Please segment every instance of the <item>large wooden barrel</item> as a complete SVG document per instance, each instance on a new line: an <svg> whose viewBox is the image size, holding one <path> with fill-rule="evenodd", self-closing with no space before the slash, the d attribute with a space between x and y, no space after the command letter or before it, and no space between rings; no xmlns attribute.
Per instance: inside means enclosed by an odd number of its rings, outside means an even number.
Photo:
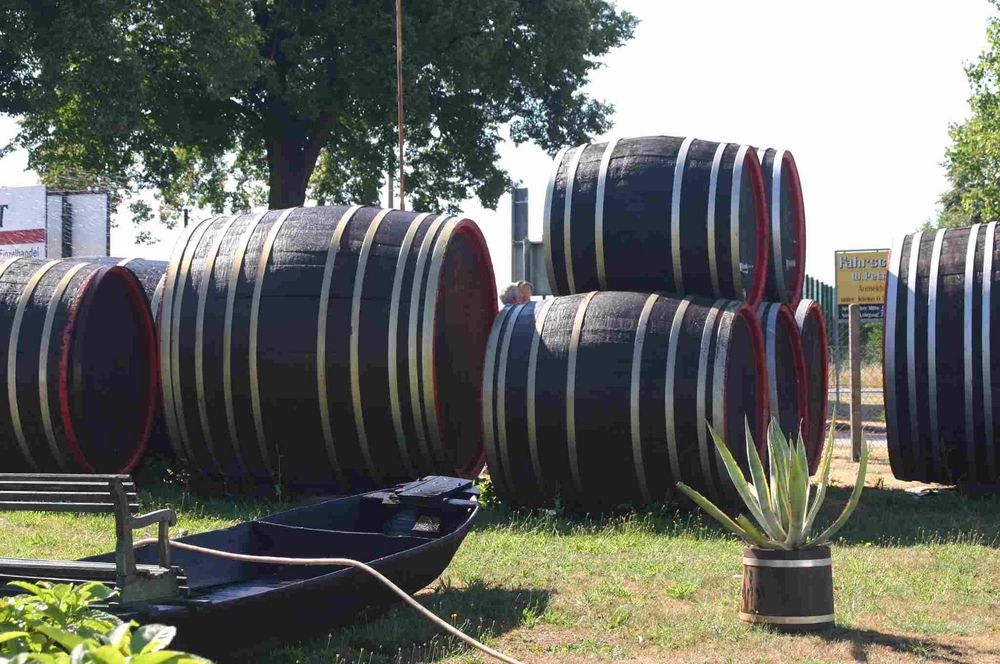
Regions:
<svg viewBox="0 0 1000 664"><path fill-rule="evenodd" d="M130 472L143 454L153 417L156 398L156 346L153 326L139 281L123 268L77 259L51 260L10 257L0 262L0 351L0 374L6 378L0 401L0 467L5 472Z"/></svg>
<svg viewBox="0 0 1000 664"><path fill-rule="evenodd" d="M1000 327L991 323L1000 303L1000 295L994 286L1000 279L1000 258L997 254L997 222L969 227L914 233L897 242L890 255L884 328L884 388L889 456L894 475L899 479L943 482L998 483L997 442L1000 417L996 417L1000 388L994 386L1000 379L992 357L1000 357Z"/></svg>
<svg viewBox="0 0 1000 664"><path fill-rule="evenodd" d="M717 499L729 500L729 482L710 436L708 423L723 436L738 459L745 463L745 417L762 445L767 408L761 330L751 308L742 302L626 292L594 292L508 306L499 315L489 339L483 389L483 423L491 477L500 497L515 504L541 506L559 502L580 510L607 510L623 504L656 504L670 497L677 481L683 481Z"/></svg>
<svg viewBox="0 0 1000 664"><path fill-rule="evenodd" d="M657 291L759 301L763 293L768 261L768 215L763 180L756 152L745 145L652 135L585 145L562 151L556 156L546 196L543 236L548 275L553 292L563 295L598 290Z"/></svg>
<svg viewBox="0 0 1000 664"><path fill-rule="evenodd" d="M792 311L788 306L781 303L763 302L757 308L763 335L767 372L768 398L770 418L779 424L781 431L787 436L805 435L808 430L806 370L800 333Z"/></svg>
<svg viewBox="0 0 1000 664"><path fill-rule="evenodd" d="M800 334L805 363L806 379L807 426L804 432L810 464L810 473L815 472L821 459L825 442L825 425L828 413L829 379L828 355L829 349L824 315L818 303L809 299L801 299L795 311L795 318Z"/></svg>
<svg viewBox="0 0 1000 664"><path fill-rule="evenodd" d="M149 302L152 315L154 321L158 320L161 298L166 279L167 262L140 258L111 258L106 260L110 261L119 266L126 268L138 278Z"/></svg>
<svg viewBox="0 0 1000 664"><path fill-rule="evenodd" d="M300 208L211 218L191 226L176 246L165 280L160 319L161 369L167 427L177 455L202 474L337 490L395 482L431 473L475 476L485 462L479 419L484 349L497 308L494 276L485 240L476 223L459 217L356 206Z"/></svg>
<svg viewBox="0 0 1000 664"><path fill-rule="evenodd" d="M765 300L783 302L795 308L801 297L805 273L805 216L801 186L795 160L790 151L767 148L758 150L769 212L770 252L764 296Z"/></svg>

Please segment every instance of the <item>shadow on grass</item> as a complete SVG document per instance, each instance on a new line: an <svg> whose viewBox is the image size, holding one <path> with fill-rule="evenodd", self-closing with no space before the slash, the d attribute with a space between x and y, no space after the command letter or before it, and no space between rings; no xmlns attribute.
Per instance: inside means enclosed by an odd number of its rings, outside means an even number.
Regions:
<svg viewBox="0 0 1000 664"><path fill-rule="evenodd" d="M956 490L946 490L921 497L905 491L878 487L866 487L855 512L835 538L837 543L905 546L932 543L971 543L994 547L1000 546L1000 495L971 498ZM513 509L501 504L492 504L482 511L475 529L480 530L508 527L543 530L555 535L577 535L591 531L596 532L633 526L657 535L729 536L716 522L695 508L668 506L631 512L627 510L600 515L586 515L556 510ZM837 518L850 497L851 488L829 487L823 509L816 522L820 530Z"/></svg>
<svg viewBox="0 0 1000 664"><path fill-rule="evenodd" d="M369 664L403 664L438 661L465 651L468 647L452 637L445 635L410 607L398 605L376 615L362 615L358 622L324 638L284 647L267 653L265 661L273 663L295 663L362 662ZM551 594L548 590L499 588L477 582L459 588L440 583L433 592L418 595L418 601L437 615L477 640L486 641L538 620L546 612Z"/></svg>
<svg viewBox="0 0 1000 664"><path fill-rule="evenodd" d="M856 662L869 662L869 649L874 646L887 649L899 654L921 659L930 658L936 661L955 662L984 661L989 654L985 652L970 652L970 647L960 648L934 640L880 632L875 630L841 627L837 627L819 632L815 634L832 643L846 642L850 644L852 658ZM880 653L878 659L884 659L884 654Z"/></svg>

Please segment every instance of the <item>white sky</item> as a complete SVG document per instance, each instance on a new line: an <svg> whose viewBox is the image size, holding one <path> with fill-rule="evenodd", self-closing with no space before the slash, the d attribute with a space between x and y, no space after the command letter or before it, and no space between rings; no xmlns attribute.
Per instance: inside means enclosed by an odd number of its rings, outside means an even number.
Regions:
<svg viewBox="0 0 1000 664"><path fill-rule="evenodd" d="M634 39L604 59L605 66L592 76L589 93L616 105L612 133L619 135L664 134L787 148L794 152L802 179L807 217L807 272L831 283L834 249L888 247L894 236L910 231L933 215L937 199L947 186L941 163L948 141L947 126L966 117L968 88L962 67L985 47L985 28L992 6L985 0L921 2L847 0L822 4L798 0L667 2L656 0L620 0L618 4L641 19ZM541 209L551 159L538 147L503 145L502 162L514 179L529 187L531 237L540 237ZM485 210L475 201L466 201L462 210L485 228L499 282L506 283L510 273L510 197L505 195L496 211ZM124 217L112 236L112 254L167 258L176 233L160 230L157 245L135 247L129 222ZM0 160L0 184L10 186L34 184L38 178L26 169L26 154L16 153ZM0 144L17 130L12 120L0 116Z"/></svg>

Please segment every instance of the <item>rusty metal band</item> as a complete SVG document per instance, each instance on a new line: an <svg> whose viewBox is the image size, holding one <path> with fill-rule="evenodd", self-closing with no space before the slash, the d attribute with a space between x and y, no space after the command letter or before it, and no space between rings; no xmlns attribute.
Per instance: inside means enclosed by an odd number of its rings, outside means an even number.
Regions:
<svg viewBox="0 0 1000 664"><path fill-rule="evenodd" d="M778 616L755 614L740 612L740 619L745 622L749 622L773 624L798 625L803 624L833 623L835 618L834 614L828 614L813 616Z"/></svg>
<svg viewBox="0 0 1000 664"><path fill-rule="evenodd" d="M672 319L666 364L664 393L665 397L665 417L668 458L673 482L682 481L682 477L679 457L675 413L675 405L676 399L675 390L676 368L680 335L685 314L691 301L686 298L680 301Z"/></svg>
<svg viewBox="0 0 1000 664"><path fill-rule="evenodd" d="M775 277L775 282L779 295L783 297L786 289L784 270L785 268L782 249L781 220L781 189L782 163L785 152L784 150L776 150L772 164L771 201L770 210L770 228L772 243L773 266Z"/></svg>
<svg viewBox="0 0 1000 664"><path fill-rule="evenodd" d="M641 384L642 358L643 348L649 320L652 310L658 299L658 294L651 294L646 299L639 318L634 343L631 370L630 393L630 418L632 451L634 467L640 491L644 499L648 502L652 502L653 498L648 486L642 448L642 439L640 422L641 412Z"/></svg>
<svg viewBox="0 0 1000 664"><path fill-rule="evenodd" d="M899 284L899 273L901 265L903 238L899 238L894 244L890 252L890 258L887 276L885 315L884 350L884 367L885 381L884 394L886 413L887 431L891 433L888 437L888 444L891 452L894 447L893 439L898 440L899 432L896 428L897 402L898 397L896 386L895 363L896 355L895 349L897 316L897 304Z"/></svg>
<svg viewBox="0 0 1000 664"><path fill-rule="evenodd" d="M673 279L673 286L672 291L680 295L684 294L681 242L681 207L683 180L687 157L691 145L695 139L691 137L686 137L681 144L676 158L671 186L670 232L671 236L671 247Z"/></svg>
<svg viewBox="0 0 1000 664"><path fill-rule="evenodd" d="M768 394L770 414L773 420L781 421L780 402L777 385L777 353L778 315L780 307L777 303L762 303L759 308L763 326L768 377Z"/></svg>
<svg viewBox="0 0 1000 664"><path fill-rule="evenodd" d="M726 305L721 314L717 336L715 362L712 387L713 392L712 411L712 421L715 432L728 444L728 432L725 421L726 411L726 372L729 346L732 328L740 302L734 301ZM727 476L724 472L724 462L719 451L713 444L716 460L716 465L721 485L726 487L726 493L737 496L730 483L726 482Z"/></svg>
<svg viewBox="0 0 1000 664"><path fill-rule="evenodd" d="M512 336L522 311L528 303L520 303L515 306L510 316L512 320L504 332L499 355L499 365L497 373L497 385L496 392L498 441L501 464L505 477L505 483L512 492L515 485L513 473L511 469L510 451L507 434L506 395L507 390L506 379L510 345Z"/></svg>
<svg viewBox="0 0 1000 664"><path fill-rule="evenodd" d="M604 209L608 171L614 150L620 139L615 138L608 141L602 156L599 169L596 190L595 217L595 239L597 276L600 290L607 290L607 280L604 235Z"/></svg>
<svg viewBox="0 0 1000 664"><path fill-rule="evenodd" d="M334 268L340 249L343 235L351 219L364 206L356 205L347 209L337 221L330 240L325 263L318 306L317 325L316 370L319 412L325 447L332 467L342 485L345 483L345 477L337 456L330 411L326 366L326 354L329 302Z"/></svg>
<svg viewBox="0 0 1000 664"><path fill-rule="evenodd" d="M537 366L538 353L546 319L548 312L555 300L551 298L541 303L536 303L534 310L535 315L529 356L527 386L527 421L529 450L537 487L540 492L544 490L544 481L538 444L536 404Z"/></svg>
<svg viewBox="0 0 1000 664"><path fill-rule="evenodd" d="M411 221L400 247L395 270L390 302L387 352L390 405L395 433L402 461L409 475L416 476L418 472L410 456L403 422L399 384L398 338L399 318L402 295L402 287L406 268L414 239L420 227L431 213L422 213Z"/></svg>
<svg viewBox="0 0 1000 664"><path fill-rule="evenodd" d="M984 443L989 477L996 477L996 459L993 423L993 394L991 370L991 313L992 307L991 286L993 279L993 263L997 222L990 222L986 227L983 263L981 339L982 339L982 377L984 420Z"/></svg>
<svg viewBox="0 0 1000 664"><path fill-rule="evenodd" d="M250 380L250 406L253 416L254 431L257 435L257 445L261 452L261 457L270 469L270 458L267 453L267 440L264 436L264 408L260 398L260 374L257 364L257 347L260 330L260 299L264 289L264 280L267 275L267 265L277 237L288 218L297 208L288 208L282 212L267 231L257 259L257 270L253 285L253 294L250 300L250 337L247 342L248 373ZM239 286L239 277L244 255L251 238L267 211L249 223L238 246L242 249L233 271L229 273L229 289L226 293L226 336L228 347L223 356L227 362L231 362L233 311L236 305L236 290ZM227 404L232 409L232 364L226 364L229 368L225 373L229 397ZM239 455L239 463L243 466L243 457ZM235 430L236 418L233 422ZM234 449L239 446L234 444Z"/></svg>
<svg viewBox="0 0 1000 664"><path fill-rule="evenodd" d="M573 190L575 183L575 178L579 163L587 145L581 145L571 159L567 175L565 201L563 219L563 252L565 260L568 294L576 293L575 279L573 265L572 238L572 208Z"/></svg>
<svg viewBox="0 0 1000 664"><path fill-rule="evenodd" d="M716 300L711 306L707 314L702 332L698 362L696 409L696 425L698 433L699 455L703 477L712 499L718 501L719 493L711 470L708 434L707 410L706 406L708 369L711 357L712 340L715 335L715 322L726 300Z"/></svg>
<svg viewBox="0 0 1000 664"><path fill-rule="evenodd" d="M907 300L907 339L906 343L907 359L908 397L912 442L912 449L916 455L919 450L919 420L917 406L916 368L916 354L915 350L916 338L916 308L917 298L916 294L917 282L918 259L922 235L920 231L913 235L910 248L906 294Z"/></svg>
<svg viewBox="0 0 1000 664"><path fill-rule="evenodd" d="M17 362L19 351L20 331L25 311L33 293L39 282L46 272L59 262L54 260L42 265L30 278L21 293L18 299L13 320L8 344L7 363L7 382L8 402L13 427L18 444L25 459L32 469L38 470L38 466L32 454L22 426L17 390ZM14 261L9 261L0 272L1 276ZM40 347L40 355L45 354L46 348Z"/></svg>
<svg viewBox="0 0 1000 664"><path fill-rule="evenodd" d="M171 381L174 409L180 441L191 464L201 471L201 465L194 453L188 429L183 400L184 391L181 382L180 354L181 318L183 311L183 301L194 255L205 233L216 220L200 225L192 238L193 242L190 251L185 250L179 265L177 290L174 296L174 304L175 314L171 321L171 349L170 353L171 369ZM225 219L219 216L218 220Z"/></svg>
<svg viewBox="0 0 1000 664"><path fill-rule="evenodd" d="M49 351L54 326L55 316L62 297L72 280L83 268L87 267L90 263L82 262L74 265L66 272L57 284L48 303L42 330L39 359L38 378L40 406L43 427L49 447L61 470L68 471L70 465L57 442L49 403L48 370Z"/></svg>
<svg viewBox="0 0 1000 664"><path fill-rule="evenodd" d="M976 224L970 228L966 254L964 284L964 298L963 335L965 391L965 423L968 469L968 476L970 480L976 478L976 457L974 407L974 353L973 314L976 246L981 225Z"/></svg>
<svg viewBox="0 0 1000 664"><path fill-rule="evenodd" d="M482 421L484 440L484 444L489 462L489 473L494 484L502 489L505 487L503 473L499 467L501 463L496 439L494 411L496 406L495 401L495 380L499 338L513 307L507 305L499 313L495 320L489 336L486 348L483 383L482 414Z"/></svg>
<svg viewBox="0 0 1000 664"><path fill-rule="evenodd" d="M155 322L159 320L159 308L162 300L166 279L166 272L160 278L154 291L150 305L152 314Z"/></svg>
<svg viewBox="0 0 1000 664"><path fill-rule="evenodd" d="M352 296L349 342L350 383L355 426L361 451L371 477L380 479L380 474L372 456L365 426L361 390L360 343L360 317L366 269L377 232L382 222L393 209L387 208L377 213L370 223L364 237L356 268Z"/></svg>
<svg viewBox="0 0 1000 664"><path fill-rule="evenodd" d="M543 212L543 231L542 238L548 282L553 293L558 291L555 275L553 252L551 224L553 209L554 192L558 171L568 148L564 147L559 150L554 159L546 191Z"/></svg>
<svg viewBox="0 0 1000 664"><path fill-rule="evenodd" d="M809 568L828 567L832 565L832 558L790 560L782 559L766 559L743 556L743 564L747 566L754 567L785 568Z"/></svg>
<svg viewBox="0 0 1000 664"><path fill-rule="evenodd" d="M720 297L720 281L718 272L716 222L716 201L718 190L718 178L725 149L729 147L729 143L719 143L713 158L711 169L708 196L707 223L707 242L709 269L713 296Z"/></svg>
<svg viewBox="0 0 1000 664"><path fill-rule="evenodd" d="M733 292L731 296L738 299L744 297L742 278L742 261L740 237L740 210L742 190L742 179L744 163L749 146L743 145L738 149L733 163L730 204L730 256L733 280Z"/></svg>
<svg viewBox="0 0 1000 664"><path fill-rule="evenodd" d="M930 276L928 288L928 314L926 334L928 349L927 359L928 371L928 388L929 436L932 453L932 460L937 461L939 452L939 440L937 394L937 367L936 358L937 336L937 293L938 289L940 256L947 229L941 229L936 232L933 245L930 267ZM913 440L914 448L919 444L919 440Z"/></svg>
<svg viewBox="0 0 1000 664"><path fill-rule="evenodd" d="M576 437L575 405L576 364L580 338L585 318L586 311L592 298L596 295L596 292L589 292L583 296L578 306L574 321L568 350L566 394L566 420L568 451L571 473L574 485L579 494L583 496L583 491Z"/></svg>
<svg viewBox="0 0 1000 664"><path fill-rule="evenodd" d="M440 454L439 458L442 465L446 462L446 451L439 426L434 355L435 335L435 322L441 285L444 259L451 237L462 220L457 217L445 224L435 241L426 286L423 315L421 367L422 371L425 413L430 441L434 442L432 449Z"/></svg>
<svg viewBox="0 0 1000 664"><path fill-rule="evenodd" d="M174 387L174 357L173 342L175 323L175 291L179 280L183 292L183 284L186 279L186 271L181 272L182 263L188 246L197 231L199 240L205 228L221 217L217 216L207 218L189 227L176 244L166 270L163 293L163 309L158 323L160 334L160 377L165 421L171 446L176 456L184 462L191 463L197 470L197 461L190 456L180 432L176 404L176 393ZM178 310L176 318L180 315L179 306Z"/></svg>
<svg viewBox="0 0 1000 664"><path fill-rule="evenodd" d="M425 466L433 467L435 459L429 445L424 412L423 393L421 387L421 359L419 354L418 339L422 321L421 310L424 278L427 264L431 251L440 229L451 218L442 214L431 225L423 237L417 258L413 282L411 288L408 327L408 356L411 406L417 438Z"/></svg>
<svg viewBox="0 0 1000 664"><path fill-rule="evenodd" d="M232 216L216 234L203 264L197 296L197 308L195 326L195 382L198 411L206 451L217 472L221 473L223 470L216 454L215 442L212 433L208 415L209 407L205 391L204 364L204 332L205 316L210 284L212 279L218 254L226 235L240 216Z"/></svg>

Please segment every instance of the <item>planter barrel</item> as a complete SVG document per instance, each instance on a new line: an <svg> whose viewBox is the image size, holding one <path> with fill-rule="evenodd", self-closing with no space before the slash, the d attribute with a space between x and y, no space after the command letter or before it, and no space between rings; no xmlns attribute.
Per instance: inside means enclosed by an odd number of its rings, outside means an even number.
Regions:
<svg viewBox="0 0 1000 664"><path fill-rule="evenodd" d="M698 295L743 300L756 304L764 293L769 251L769 223L763 177L756 152L750 146L668 136L648 136L613 140L565 149L556 156L545 197L543 239L549 283L555 294L567 295L592 291L664 291L679 295Z"/></svg>
<svg viewBox="0 0 1000 664"><path fill-rule="evenodd" d="M823 455L825 426L828 412L829 390L828 341L824 314L817 302L809 299L802 299L795 311L795 320L799 328L805 361L807 402L807 425L804 430L804 437L810 465L810 473L815 473Z"/></svg>
<svg viewBox="0 0 1000 664"><path fill-rule="evenodd" d="M829 546L792 551L763 549L749 547L744 550L744 570L740 609L740 618L743 622L768 625L787 631L814 631L835 625L831 555Z"/></svg>

